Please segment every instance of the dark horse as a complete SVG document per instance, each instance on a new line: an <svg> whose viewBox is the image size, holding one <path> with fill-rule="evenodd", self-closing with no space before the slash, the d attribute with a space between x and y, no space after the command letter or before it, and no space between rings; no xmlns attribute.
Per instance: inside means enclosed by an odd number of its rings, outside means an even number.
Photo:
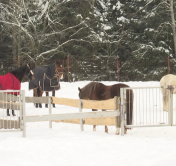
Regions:
<svg viewBox="0 0 176 166"><path fill-rule="evenodd" d="M25 65L20 67L15 70L11 71L12 72L5 74L7 75L0 76L0 90L20 90L21 88L21 83L24 77L30 75L28 74L33 75L32 68L31 70L31 66L29 63ZM13 92L10 94L19 95L19 93L17 92ZM7 109L7 116L10 116L9 111L9 109ZM12 115L15 116L14 110L12 110Z"/></svg>
<svg viewBox="0 0 176 166"><path fill-rule="evenodd" d="M107 86L101 83L97 82L91 82L84 87L82 89L78 87L79 93L80 100L81 99L92 100L105 100L110 99L116 97L114 96L120 97L120 88L128 88L129 86L125 84L121 83L116 84L109 86ZM133 91L129 89L127 91L126 108L127 122L127 126L128 125L132 124L133 114L133 96L134 98ZM105 127L105 132L109 133L108 132L108 129L106 125ZM94 132L96 129L96 125L93 126ZM92 111L97 111L96 109L92 109ZM119 134L119 131L116 131L116 134ZM101 110L104 111L106 110Z"/></svg>
<svg viewBox="0 0 176 166"><path fill-rule="evenodd" d="M53 91L52 92L52 96L55 96L55 90L59 90L60 88L60 82L59 84L60 79L63 79L63 69L62 65L59 61L55 61L55 62L46 67L37 67L34 69L33 70L34 76L31 76L29 84L29 90L33 89L34 93L32 94L36 97L41 97L44 91L45 93L46 91L46 96L49 96L49 92ZM42 106L42 105L37 103L35 105L37 109L39 105L40 109ZM46 104L45 107L48 107L48 104ZM53 107L55 107L55 104L53 104Z"/></svg>

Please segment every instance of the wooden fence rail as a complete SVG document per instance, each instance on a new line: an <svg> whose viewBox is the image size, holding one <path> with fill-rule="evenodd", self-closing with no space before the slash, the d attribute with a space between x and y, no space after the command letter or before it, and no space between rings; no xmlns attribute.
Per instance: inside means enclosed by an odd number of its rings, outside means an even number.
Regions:
<svg viewBox="0 0 176 166"><path fill-rule="evenodd" d="M114 122L112 123L111 121L111 125L114 125L119 128L120 126L120 118L119 103L120 98L114 97L116 98L102 101L87 100L73 99L64 98L50 97L26 97L25 99L27 103L44 103L49 104L49 113L48 115L38 116L26 116L25 118L25 122L32 122L49 121L49 125L51 129L52 125L52 121L59 122L73 122L73 120L79 121L81 126L81 130L83 130L83 124L90 122L90 124L99 125L97 124L101 125L100 121L93 123L92 119L96 119L99 118L105 122L105 118L108 118ZM51 105L52 103L56 104L69 106L73 107L77 107L79 109L79 113L75 113L57 114L51 114ZM82 112L82 108L89 109L112 110L115 110L113 111L91 112ZM85 122L85 120L82 119L90 119L88 121L86 120L86 123ZM102 124L105 125L107 124Z"/></svg>
<svg viewBox="0 0 176 166"><path fill-rule="evenodd" d="M41 103L48 104L49 102L49 98L51 99L51 97L30 97L25 97L25 102L28 103Z"/></svg>
<svg viewBox="0 0 176 166"><path fill-rule="evenodd" d="M24 111L22 114L24 115L22 121L21 121L23 125L22 124L23 135L25 138L26 134L26 123L29 122L49 121L50 127L52 127L52 121L58 121L56 122L74 120L78 119L80 121L81 129L82 131L83 129L83 124L86 124L85 121L83 123L83 119L93 119L102 118L100 119L109 118L115 122L112 124L119 128L120 124L120 120L119 122L120 117L119 104L121 102L118 102L120 99L116 97L113 99L106 100L102 101L86 100L74 99L63 98L51 97L24 97L23 105L20 105L20 99L17 95L16 97L11 95L5 95L5 97L0 94L0 108L12 109L17 110L22 109L19 107L23 107L23 111ZM48 115L36 116L25 116L25 107L25 103L42 103L49 104L49 113ZM56 114L52 114L51 105L52 103L56 104L69 106L78 108L79 113L74 113ZM91 112L82 112L82 108L89 109L110 110L115 110L113 111ZM93 123L92 121L91 124L93 124L97 125L97 122ZM16 104L15 101L19 101ZM107 124L102 124L105 125Z"/></svg>
<svg viewBox="0 0 176 166"><path fill-rule="evenodd" d="M92 109L107 110L113 110L115 109L115 105L114 100L116 99L110 99L108 100L99 101L95 100L81 100L83 104L82 103L82 108L88 109ZM63 105L65 105L79 108L79 103L80 99L74 99L62 98L52 97L52 103Z"/></svg>
<svg viewBox="0 0 176 166"><path fill-rule="evenodd" d="M0 108L5 109L19 110L20 110L20 105L21 104L12 102L4 101L0 101Z"/></svg>
<svg viewBox="0 0 176 166"><path fill-rule="evenodd" d="M1 101L13 101L14 102L19 101L19 96L11 95L13 94L4 93L0 93L0 97Z"/></svg>
<svg viewBox="0 0 176 166"><path fill-rule="evenodd" d="M108 111L106 112L87 112L73 113L59 114L55 114L39 116L27 116L26 118L26 122L36 122L43 121L56 120L54 121L58 120L73 119L79 119L92 118L96 118L113 117L121 115L119 111Z"/></svg>
<svg viewBox="0 0 176 166"><path fill-rule="evenodd" d="M24 112L25 106L25 101L24 103L25 97L25 91L23 90L1 90L0 93L0 107L1 111L0 118L0 131L6 131L7 128L9 132L10 131L22 131L23 129L23 119L25 111ZM15 112L16 116L12 116L10 110L15 110ZM7 109L9 109L10 116L7 116ZM18 96L12 94L20 93L19 94Z"/></svg>

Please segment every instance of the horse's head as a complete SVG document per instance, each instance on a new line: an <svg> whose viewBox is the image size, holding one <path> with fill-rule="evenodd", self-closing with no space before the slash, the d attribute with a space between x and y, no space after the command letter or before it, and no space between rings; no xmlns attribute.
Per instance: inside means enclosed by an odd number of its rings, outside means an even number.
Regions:
<svg viewBox="0 0 176 166"><path fill-rule="evenodd" d="M79 94L79 98L82 99L81 92L82 89L79 87L78 86Z"/></svg>
<svg viewBox="0 0 176 166"><path fill-rule="evenodd" d="M78 87L79 93L79 97L80 99L91 100L95 100L96 98L96 94L95 94L97 82L90 82L90 83L83 87L82 89Z"/></svg>
<svg viewBox="0 0 176 166"><path fill-rule="evenodd" d="M91 100L94 94L92 94L93 89L94 85L94 83L89 83L89 84L82 88L82 89L78 87L79 93L79 98L82 99L89 100L90 99Z"/></svg>
<svg viewBox="0 0 176 166"><path fill-rule="evenodd" d="M63 79L63 67L61 62L56 60L55 63L55 70L57 77L58 75L60 79Z"/></svg>
<svg viewBox="0 0 176 166"><path fill-rule="evenodd" d="M25 74L30 80L33 79L34 79L34 74L32 70L31 64L29 63L27 64L26 65L26 69Z"/></svg>

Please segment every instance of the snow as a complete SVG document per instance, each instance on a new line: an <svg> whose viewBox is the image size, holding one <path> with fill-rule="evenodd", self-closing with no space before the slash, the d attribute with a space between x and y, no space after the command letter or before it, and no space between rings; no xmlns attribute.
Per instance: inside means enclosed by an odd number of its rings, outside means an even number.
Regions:
<svg viewBox="0 0 176 166"><path fill-rule="evenodd" d="M97 126L97 132L92 131L92 126L84 125L84 131L80 131L80 125L60 123L53 122L53 126L51 130L49 127L49 122L38 122L32 123L27 123L27 138L22 138L22 132L0 132L0 146L1 166L54 166L58 165L63 166L82 166L80 165L89 166L98 166L96 165L105 166L114 166L118 165L123 166L167 166L165 165L174 166L176 163L176 127L171 127L135 128L129 131L125 136L115 135L115 126L109 126L109 134L104 132L104 126ZM82 81L73 83L61 82L61 89L55 93L57 97L65 97L78 99L78 87L82 87L90 81ZM33 104L26 103L26 115L37 115L47 114L48 109L43 107L42 109L34 108ZM159 86L159 82L127 82L125 83L133 87L148 87L146 86L154 87ZM54 113L79 111L77 108L72 108L56 105L56 108L52 108ZM32 96L33 91L28 91L28 83L23 83L21 88L25 90L26 96ZM104 84L109 85L115 84L117 82L103 82Z"/></svg>
<svg viewBox="0 0 176 166"><path fill-rule="evenodd" d="M123 6L122 5L119 0L116 4L116 7L115 6L114 9L116 8L118 10L121 10L119 9Z"/></svg>
<svg viewBox="0 0 176 166"><path fill-rule="evenodd" d="M120 16L122 17L118 17L117 20L118 21L124 22L125 24L125 22L128 23L129 23L129 19L124 18L126 17Z"/></svg>

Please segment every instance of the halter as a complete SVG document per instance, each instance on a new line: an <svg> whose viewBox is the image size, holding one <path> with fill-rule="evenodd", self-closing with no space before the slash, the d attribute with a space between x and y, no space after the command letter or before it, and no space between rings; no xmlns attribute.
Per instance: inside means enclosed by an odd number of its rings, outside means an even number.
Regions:
<svg viewBox="0 0 176 166"><path fill-rule="evenodd" d="M32 70L28 64L27 65L27 66L29 69L32 76L34 75L34 74Z"/></svg>
<svg viewBox="0 0 176 166"><path fill-rule="evenodd" d="M56 63L55 66L55 74L56 72L55 77L59 76L60 79L63 79L63 72L59 72L57 69ZM62 65L59 66L62 68ZM60 77L60 75L61 75L61 76Z"/></svg>
<svg viewBox="0 0 176 166"><path fill-rule="evenodd" d="M174 87L171 85L167 85L167 89L171 91L171 93L172 95L174 91Z"/></svg>

